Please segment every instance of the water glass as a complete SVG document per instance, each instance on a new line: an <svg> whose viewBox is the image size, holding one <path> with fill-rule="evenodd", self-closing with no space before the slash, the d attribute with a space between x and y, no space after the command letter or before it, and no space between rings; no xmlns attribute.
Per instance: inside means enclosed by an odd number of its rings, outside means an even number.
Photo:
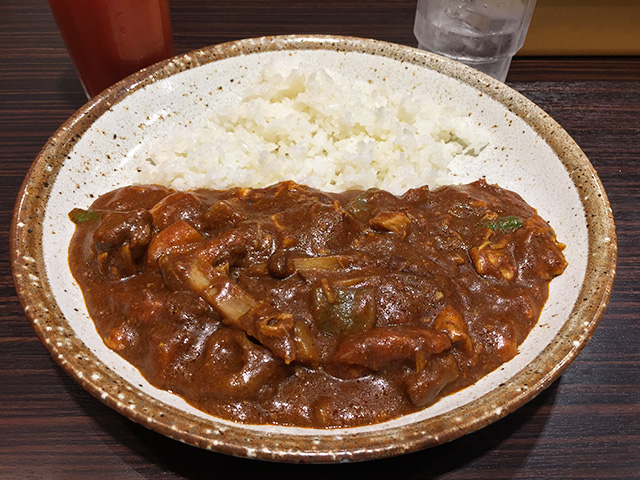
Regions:
<svg viewBox="0 0 640 480"><path fill-rule="evenodd" d="M454 59L486 73L501 81L505 80L513 56L523 45L536 2L535 0L418 0L414 31L420 48Z"/></svg>

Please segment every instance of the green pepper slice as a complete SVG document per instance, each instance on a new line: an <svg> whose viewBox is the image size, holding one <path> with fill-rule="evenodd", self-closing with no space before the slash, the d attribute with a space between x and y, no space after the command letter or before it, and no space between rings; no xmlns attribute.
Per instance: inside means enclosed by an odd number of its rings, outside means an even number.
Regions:
<svg viewBox="0 0 640 480"><path fill-rule="evenodd" d="M74 208L69 214L69 217L72 222L76 224L99 220L101 215L100 211L92 210L87 210L78 208Z"/></svg>
<svg viewBox="0 0 640 480"><path fill-rule="evenodd" d="M483 225L493 231L504 233L510 233L522 228L524 224L522 219L516 216L505 216L499 217L497 219L484 222Z"/></svg>

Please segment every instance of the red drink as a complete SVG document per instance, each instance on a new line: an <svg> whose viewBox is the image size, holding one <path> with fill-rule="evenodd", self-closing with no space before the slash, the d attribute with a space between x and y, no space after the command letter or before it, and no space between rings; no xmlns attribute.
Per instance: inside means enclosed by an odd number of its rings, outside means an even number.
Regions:
<svg viewBox="0 0 640 480"><path fill-rule="evenodd" d="M173 47L168 0L48 0L51 10L88 97L93 96L119 80L140 69L173 55Z"/></svg>

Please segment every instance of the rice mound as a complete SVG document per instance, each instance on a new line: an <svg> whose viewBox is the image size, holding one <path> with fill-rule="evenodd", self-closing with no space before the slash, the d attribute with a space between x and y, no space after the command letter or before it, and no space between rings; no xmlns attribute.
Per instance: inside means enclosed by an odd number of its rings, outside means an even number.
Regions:
<svg viewBox="0 0 640 480"><path fill-rule="evenodd" d="M469 117L435 103L426 95L416 91L410 94L398 94L382 83L348 79L339 73L308 65L286 66L274 64L264 68L257 82L247 86L238 103L213 111L200 123L178 128L164 141L155 146L141 172L142 182L162 184L181 190L199 188L264 187L287 179L330 192L376 187L398 194L418 185L439 185L451 160L458 155L476 155L487 143L486 136L474 125Z"/></svg>

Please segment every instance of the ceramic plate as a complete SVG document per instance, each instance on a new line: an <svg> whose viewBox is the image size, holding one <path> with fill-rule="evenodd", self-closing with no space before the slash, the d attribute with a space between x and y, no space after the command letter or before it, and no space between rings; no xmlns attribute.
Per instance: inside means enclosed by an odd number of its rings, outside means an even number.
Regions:
<svg viewBox="0 0 640 480"><path fill-rule="evenodd" d="M449 441L476 430L512 412L552 383L586 345L603 313L613 284L616 258L615 228L607 197L590 162L565 131L542 110L505 85L460 64L412 48L364 39L323 36L287 36L245 40L206 48L177 57L134 74L87 103L54 134L38 156L26 178L16 206L11 235L13 272L19 296L36 333L62 368L94 396L127 417L165 435L193 445L233 455L279 461L308 462L358 461L405 453ZM88 207L97 196L119 186L134 183L150 148L176 128L234 99L244 83L250 82L265 63L285 56L340 71L346 77L385 83L397 90L421 89L431 95L436 103L455 106L468 114L489 137L491 145L471 160L452 162L452 181L462 183L482 177L521 194L554 228L560 241L566 244L567 271L551 283L550 296L538 323L512 360L471 386L419 412L373 426L332 430L321 430L276 426L241 425L204 414L170 393L153 388L132 366L104 346L87 312L81 293L68 268L67 249L74 227L66 216L73 207Z"/></svg>

